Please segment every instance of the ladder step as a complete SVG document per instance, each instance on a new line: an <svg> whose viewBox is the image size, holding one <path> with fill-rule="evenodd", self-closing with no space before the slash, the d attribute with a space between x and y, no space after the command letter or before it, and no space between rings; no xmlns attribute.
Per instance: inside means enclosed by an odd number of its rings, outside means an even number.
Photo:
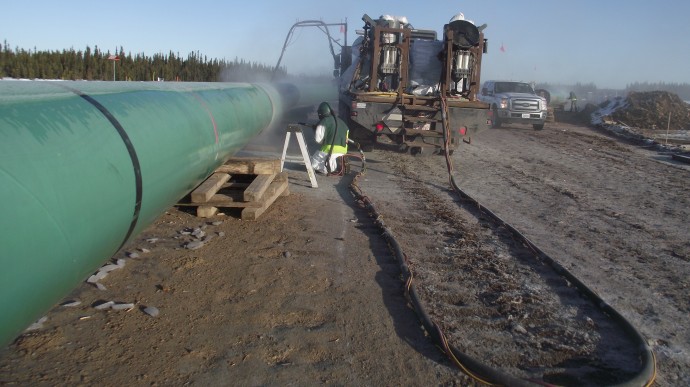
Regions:
<svg viewBox="0 0 690 387"><path fill-rule="evenodd" d="M405 131L405 135L411 136L413 135L417 135L421 134L427 137L443 137L443 133L438 131L432 130L428 130L410 129L406 128Z"/></svg>
<svg viewBox="0 0 690 387"><path fill-rule="evenodd" d="M403 120L406 122L412 122L410 123L419 122L441 122L441 120L428 118L420 117L410 117L412 118L405 117Z"/></svg>
<svg viewBox="0 0 690 387"><path fill-rule="evenodd" d="M437 111L441 110L437 107L433 107L422 105L407 105L403 104L402 107L406 110L410 110L415 111L413 110L422 111Z"/></svg>

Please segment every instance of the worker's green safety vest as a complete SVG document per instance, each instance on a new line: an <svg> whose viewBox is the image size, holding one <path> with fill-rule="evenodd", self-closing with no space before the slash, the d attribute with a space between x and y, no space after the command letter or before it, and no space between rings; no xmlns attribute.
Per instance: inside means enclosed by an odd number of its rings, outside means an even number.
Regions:
<svg viewBox="0 0 690 387"><path fill-rule="evenodd" d="M320 150L325 153L329 153L342 154L347 153L347 141L349 133L349 129L346 123L342 119L331 116L328 116L321 120L320 124L325 127L325 133L323 142ZM336 134L335 119L337 119L337 132ZM333 137L335 134L335 141L333 141ZM331 144L333 144L332 151L331 150Z"/></svg>

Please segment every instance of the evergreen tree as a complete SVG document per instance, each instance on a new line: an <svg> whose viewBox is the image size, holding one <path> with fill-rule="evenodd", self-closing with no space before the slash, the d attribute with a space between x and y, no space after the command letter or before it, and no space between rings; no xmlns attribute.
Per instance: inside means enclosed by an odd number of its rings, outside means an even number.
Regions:
<svg viewBox="0 0 690 387"><path fill-rule="evenodd" d="M203 82L226 81L249 82L269 78L273 70L271 66L264 65L257 62L250 62L236 57L232 62L207 57L198 51L190 52L185 60L172 50L167 54L158 53L148 56L143 53L131 54L125 52L124 47L120 46L113 52L120 58L116 65L116 80L147 81L153 80ZM83 51L72 48L59 51L38 51L36 47L28 51L17 47L13 50L5 39L0 45L0 77L40 79L87 80L113 80L113 62L108 59L110 51L103 53L96 44L92 50L89 45ZM279 72L282 77L286 75L285 69L281 68Z"/></svg>

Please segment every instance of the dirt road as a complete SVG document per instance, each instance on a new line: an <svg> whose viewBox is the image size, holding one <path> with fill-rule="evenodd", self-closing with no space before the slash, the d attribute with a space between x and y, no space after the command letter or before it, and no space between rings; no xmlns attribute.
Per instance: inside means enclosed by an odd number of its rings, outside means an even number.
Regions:
<svg viewBox="0 0 690 387"><path fill-rule="evenodd" d="M114 258L126 259L126 266L104 278L105 291L84 283L67 299L82 301L75 307L58 306L48 314L42 328L27 333L0 354L0 384L41 385L103 384L108 385L314 385L471 385L476 383L457 370L426 335L404 297L398 265L367 212L356 204L349 191L349 179L319 177L320 189L311 189L303 165L288 163L291 195L280 200L256 222L241 221L232 213L205 221L174 207ZM690 344L688 282L690 271L689 199L690 169L656 153L612 140L587 128L554 123L541 132L518 126L484 131L454 154L456 180L460 187L526 235L534 243L586 283L638 328L655 351L659 368L658 386L690 385ZM519 309L522 329L513 321L508 335L494 336L496 328L452 310L452 305L472 305L471 285L492 286L486 277L462 278L448 277L481 266L481 262L451 273L443 271L462 263L457 254L478 252L496 257L506 283L542 289L528 269L503 265L510 246L488 234L480 221L467 218L450 192L444 160L440 157L416 158L379 150L368 154L368 171L359 183L391 226L419 273L418 283L433 313L451 330L460 325L472 326L469 331L450 334L453 340L494 365L520 374L520 362L542 362L546 346L566 353L595 345L603 338L576 330L577 318L564 311L553 334L569 334L570 341L529 332L541 329L538 319L529 319L538 309ZM183 248L197 227L213 239L196 251ZM136 304L129 310L96 310L93 305L105 300ZM551 303L548 292L536 290L533 303ZM528 348L531 360L508 354ZM151 305L161 312L156 318L141 311ZM252 150L280 151L282 142L273 148L263 145Z"/></svg>

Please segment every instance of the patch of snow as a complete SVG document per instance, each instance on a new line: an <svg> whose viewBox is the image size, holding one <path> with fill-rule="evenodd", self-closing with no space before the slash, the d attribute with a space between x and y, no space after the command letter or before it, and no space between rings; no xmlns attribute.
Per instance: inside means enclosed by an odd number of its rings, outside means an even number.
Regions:
<svg viewBox="0 0 690 387"><path fill-rule="evenodd" d="M605 117L610 116L617 110L622 109L628 106L627 98L619 96L609 100L605 106L600 108L591 114L591 123L594 125L601 125L605 123Z"/></svg>

